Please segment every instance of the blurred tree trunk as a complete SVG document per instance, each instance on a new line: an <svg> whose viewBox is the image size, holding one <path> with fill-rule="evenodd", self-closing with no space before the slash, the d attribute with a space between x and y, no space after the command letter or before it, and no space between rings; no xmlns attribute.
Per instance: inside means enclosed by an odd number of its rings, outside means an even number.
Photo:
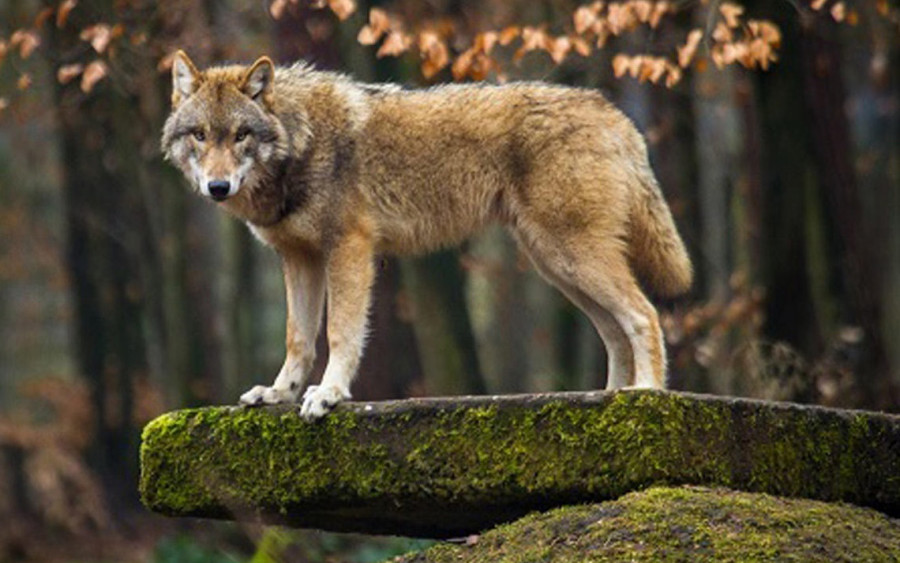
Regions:
<svg viewBox="0 0 900 563"><path fill-rule="evenodd" d="M443 251L423 258L403 261L401 265L403 284L410 298L413 312L413 327L422 363L426 392L430 394L446 394L485 393L486 389L479 366L474 338L463 291L464 277L459 265L458 254L454 251Z"/></svg>
<svg viewBox="0 0 900 563"><path fill-rule="evenodd" d="M121 51L110 62L110 76L87 94L80 91L77 80L67 85L56 84L55 92L60 134L64 201L67 230L67 261L73 298L78 373L90 384L96 433L89 457L111 492L110 498L125 506L136 502L138 432L134 425L135 381L154 375L167 379L176 405L188 403L194 391L189 374L201 373L192 369L190 356L205 358L216 355L201 340L202 331L192 330L189 317L192 301L188 292L189 256L185 254L185 193L176 173L159 157L158 138L167 107L168 88L161 89L156 57L151 51ZM78 37L81 29L95 22L92 17L115 10L110 0L82 2L65 27L47 26L51 45L63 64L79 57L90 47ZM171 1L158 8L164 19L147 23L160 25L160 34L184 32L191 18L175 23L165 18L197 14L197 10L179 10Z"/></svg>
<svg viewBox="0 0 900 563"><path fill-rule="evenodd" d="M759 101L761 108L763 157L766 173L762 222L764 226L761 279L768 290L765 306L764 334L771 340L787 342L811 357L818 356L822 348L822 337L811 292L811 271L807 230L797 226L808 225L807 206L810 193L816 193L817 179L812 160L812 130L802 85L796 78L804 72L802 55L797 41L785 41L779 53L779 62L771 71L758 74ZM765 6L786 37L797 37L801 30L797 14L776 0L770 0ZM819 252L819 259L826 260L826 254Z"/></svg>
<svg viewBox="0 0 900 563"><path fill-rule="evenodd" d="M132 138L135 123L125 117L129 109L126 101L118 97L109 84L101 85L85 97L76 86L57 85L56 91L63 171L63 187L67 227L67 260L75 309L75 330L78 372L90 383L96 434L91 450L91 462L117 499L126 504L137 499L133 484L136 478L136 433L132 423L133 381L147 369L147 356L140 330L143 320L142 299L146 281L141 278L140 252L148 246L142 238L149 231L133 177L126 174L122 152L141 145ZM51 41L57 51L65 53L76 43L79 26L71 25L59 32L51 26ZM126 122L130 128L125 132L121 128Z"/></svg>
<svg viewBox="0 0 900 563"><path fill-rule="evenodd" d="M827 18L819 18L804 28L802 34L803 56L805 60L803 77L812 126L813 154L819 170L823 170L820 181L827 212L826 220L830 221L827 230L835 239L831 243L841 258L831 265L832 276L842 287L847 310L842 316L846 322L855 324L864 330L861 344L862 357L856 362L857 382L866 404L878 404L879 383L888 380L888 369L882 329L881 307L882 303L881 275L875 266L875 258L881 251L881 240L865 220L854 167L854 153L846 113L847 104L842 69L842 54L838 24Z"/></svg>

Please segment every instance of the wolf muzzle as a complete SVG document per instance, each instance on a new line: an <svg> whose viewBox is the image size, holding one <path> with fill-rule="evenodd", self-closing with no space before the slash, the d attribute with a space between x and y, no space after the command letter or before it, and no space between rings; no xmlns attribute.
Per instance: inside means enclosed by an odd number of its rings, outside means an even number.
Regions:
<svg viewBox="0 0 900 563"><path fill-rule="evenodd" d="M229 181L225 180L215 180L208 182L207 188L211 198L218 202L223 201L229 196L231 186Z"/></svg>

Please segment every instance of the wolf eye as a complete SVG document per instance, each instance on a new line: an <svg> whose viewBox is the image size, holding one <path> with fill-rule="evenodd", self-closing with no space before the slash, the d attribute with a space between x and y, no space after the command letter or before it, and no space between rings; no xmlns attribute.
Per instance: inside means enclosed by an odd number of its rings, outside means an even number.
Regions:
<svg viewBox="0 0 900 563"><path fill-rule="evenodd" d="M192 132L194 137L197 141L201 142L205 141L206 137L205 132L201 130L196 130Z"/></svg>
<svg viewBox="0 0 900 563"><path fill-rule="evenodd" d="M235 136L235 140L236 142L240 142L244 140L250 133L249 129L241 129L239 130L238 130Z"/></svg>

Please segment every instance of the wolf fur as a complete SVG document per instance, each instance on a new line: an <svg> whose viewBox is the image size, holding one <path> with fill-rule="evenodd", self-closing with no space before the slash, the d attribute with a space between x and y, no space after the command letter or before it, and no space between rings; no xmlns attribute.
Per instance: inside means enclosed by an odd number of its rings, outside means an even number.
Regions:
<svg viewBox="0 0 900 563"><path fill-rule="evenodd" d="M638 284L639 280L657 294L670 297L688 290L692 279L692 266L648 162L645 143L631 122L596 91L535 83L504 85L450 85L421 90L358 83L340 74L316 71L302 64L280 68L264 56L250 66L222 66L199 71L182 51L174 57L172 111L164 127L162 146L167 158L185 172L196 190L248 224L253 233L282 257L287 297L286 359L272 386L256 386L240 397L241 404L270 404L302 400L302 416L318 418L347 397L364 348L375 255L382 253L410 255L457 244L494 221L505 225L542 276L562 292L590 318L609 351L608 389L629 386L663 388L667 363L658 315ZM322 381L302 394L311 368L327 293L329 359Z"/></svg>

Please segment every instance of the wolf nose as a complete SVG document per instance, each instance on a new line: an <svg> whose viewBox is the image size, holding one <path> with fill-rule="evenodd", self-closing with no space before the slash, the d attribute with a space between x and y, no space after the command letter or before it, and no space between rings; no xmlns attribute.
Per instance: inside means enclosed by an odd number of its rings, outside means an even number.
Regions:
<svg viewBox="0 0 900 563"><path fill-rule="evenodd" d="M225 180L213 180L208 183L208 189L211 197L217 201L223 201L228 197L230 190L230 182Z"/></svg>

